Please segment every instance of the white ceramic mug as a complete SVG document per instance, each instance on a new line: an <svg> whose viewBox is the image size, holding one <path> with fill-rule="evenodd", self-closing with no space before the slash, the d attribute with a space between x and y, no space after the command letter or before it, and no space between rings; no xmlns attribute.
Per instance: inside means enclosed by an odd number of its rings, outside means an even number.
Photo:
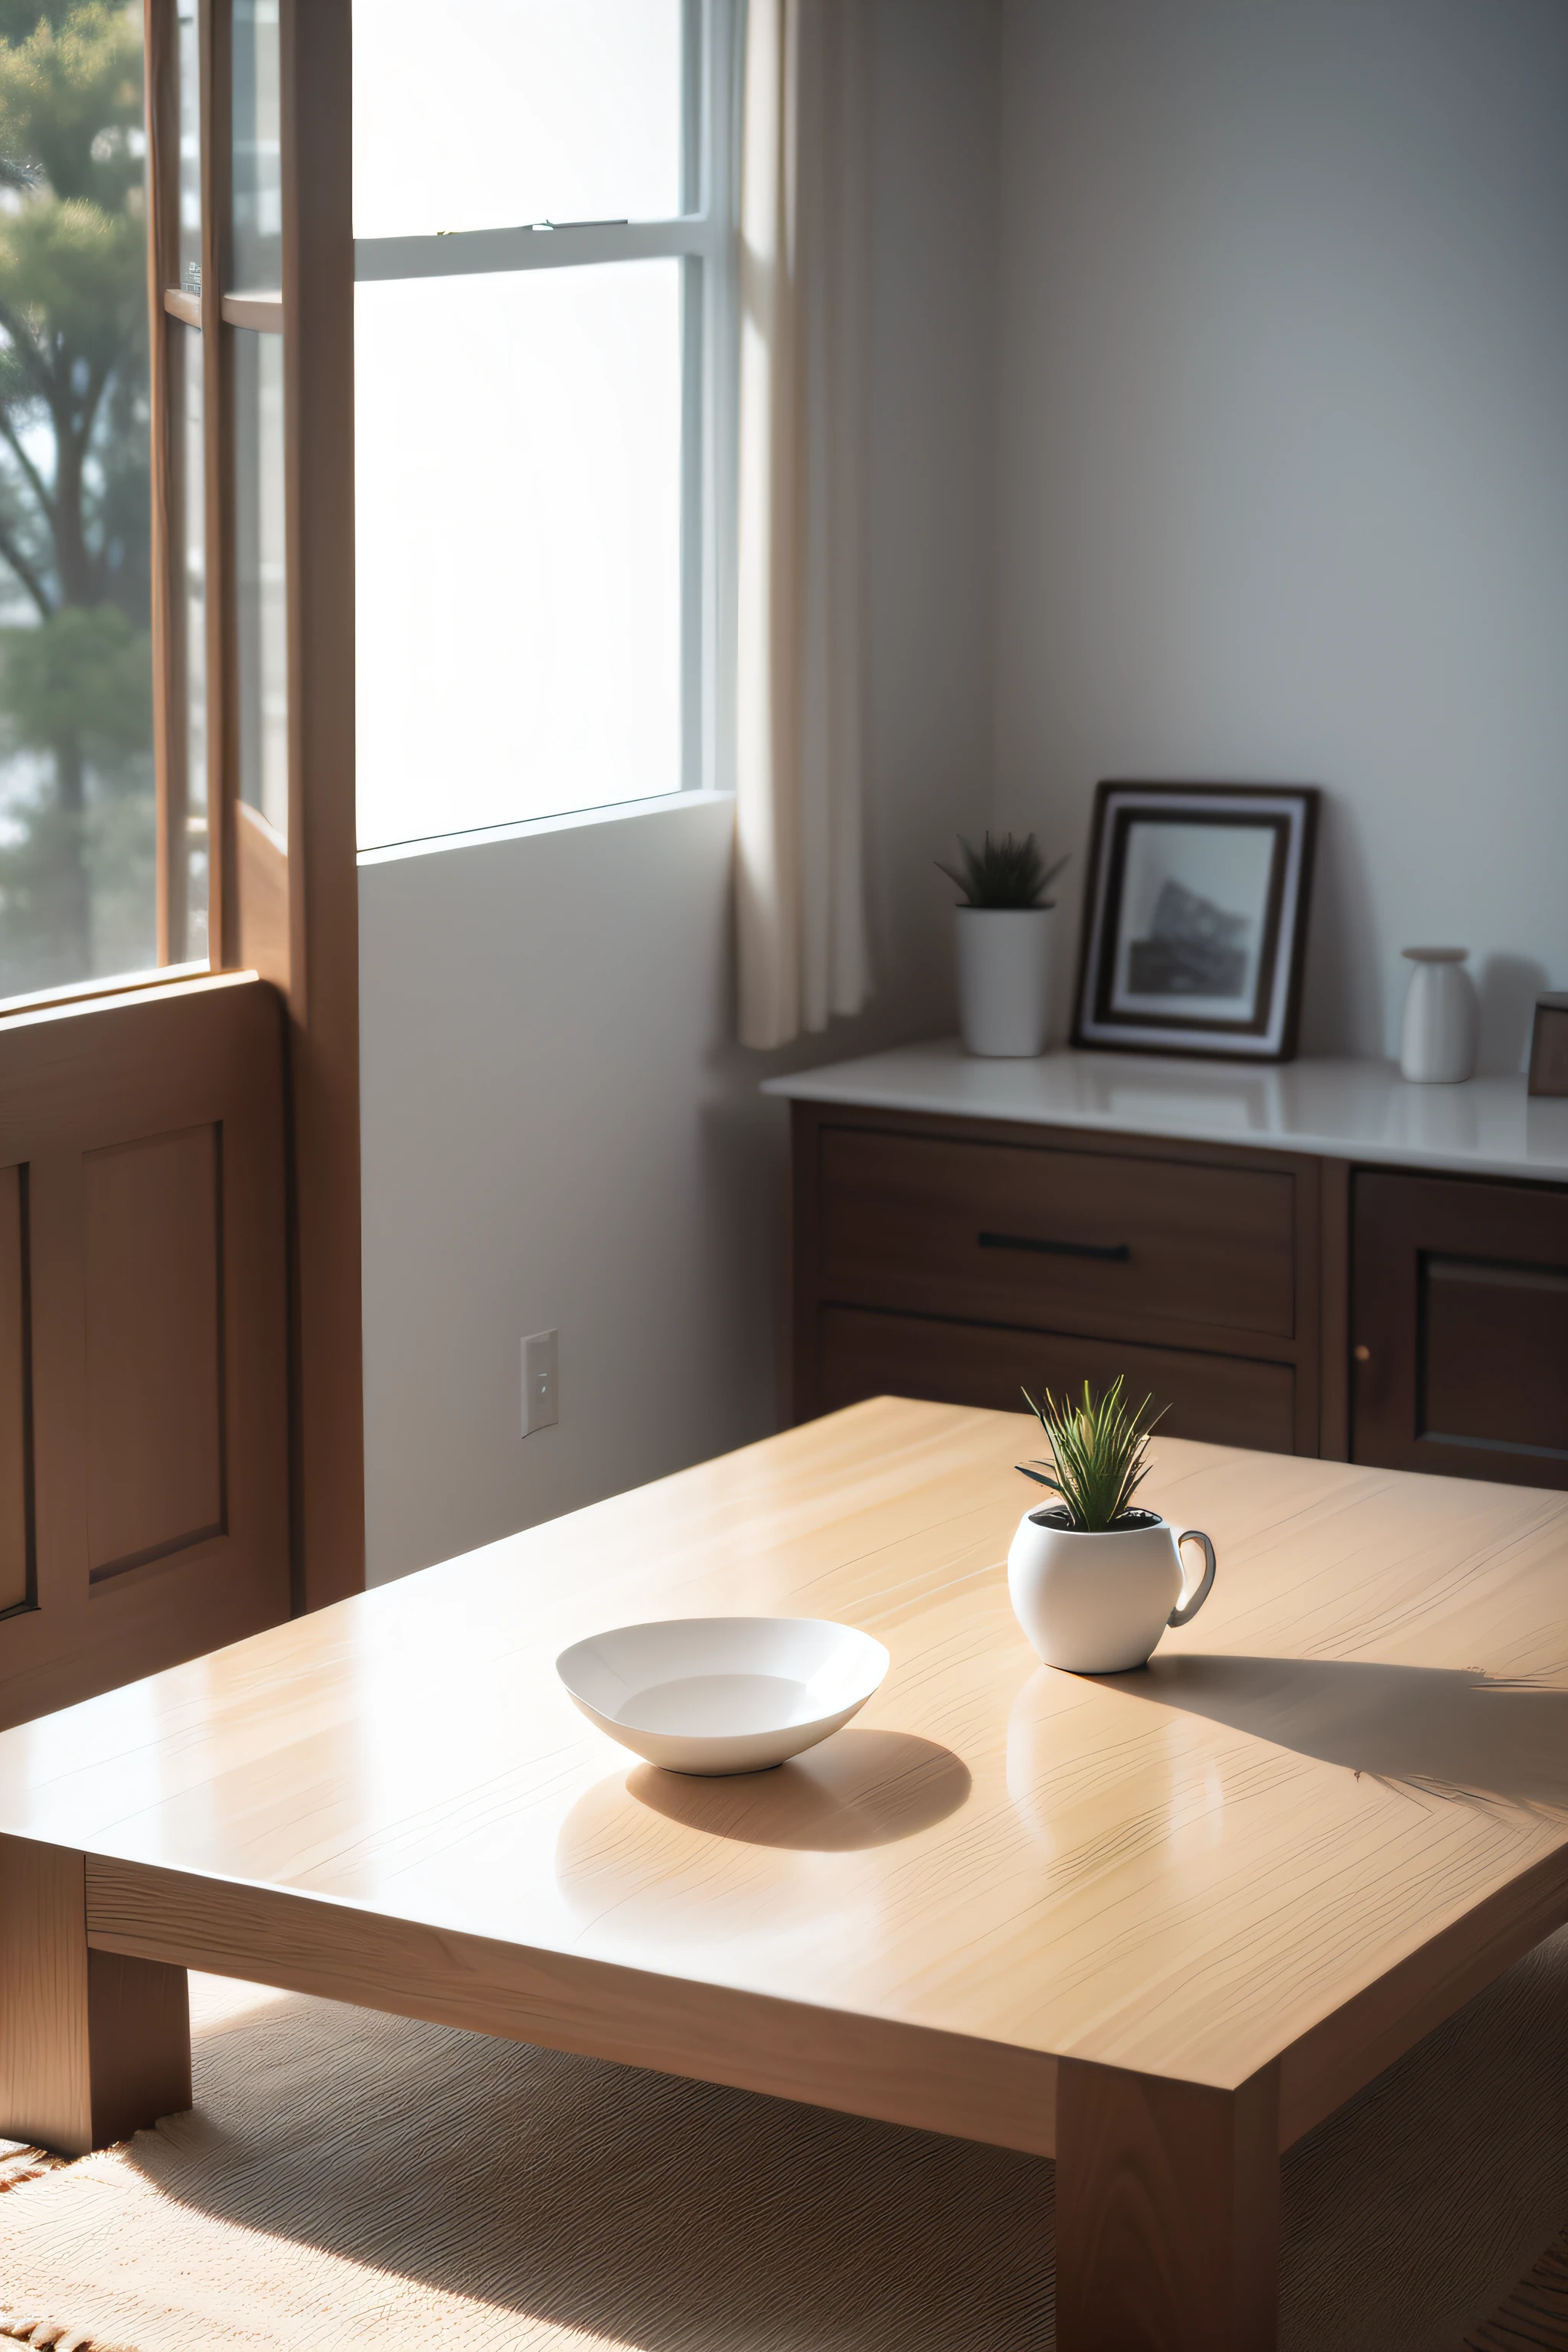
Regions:
<svg viewBox="0 0 1568 2352"><path fill-rule="evenodd" d="M1177 1532L1158 1514L1135 1508L1123 1517L1138 1523L1095 1534L1073 1530L1061 1506L1027 1512L1018 1526L1008 1557L1009 1594L1016 1615L1038 1657L1049 1665L1079 1674L1127 1672L1145 1664L1166 1626L1190 1624L1212 1591L1215 1571L1215 1550L1208 1536L1194 1528ZM1185 1589L1181 1547L1190 1540L1202 1546L1206 1565L1196 1590Z"/></svg>

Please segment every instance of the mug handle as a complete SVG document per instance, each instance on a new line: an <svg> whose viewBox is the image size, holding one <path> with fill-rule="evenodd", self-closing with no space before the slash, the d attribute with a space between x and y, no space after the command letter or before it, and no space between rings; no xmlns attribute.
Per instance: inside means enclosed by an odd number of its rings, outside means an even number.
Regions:
<svg viewBox="0 0 1568 2352"><path fill-rule="evenodd" d="M1214 1583L1216 1565L1214 1548L1207 1535L1197 1529L1187 1529L1176 1536L1178 1549L1189 1540L1196 1541L1203 1547L1205 1561L1205 1574L1195 1594L1172 1611L1167 1622L1170 1627L1182 1627L1191 1622L1207 1598Z"/></svg>

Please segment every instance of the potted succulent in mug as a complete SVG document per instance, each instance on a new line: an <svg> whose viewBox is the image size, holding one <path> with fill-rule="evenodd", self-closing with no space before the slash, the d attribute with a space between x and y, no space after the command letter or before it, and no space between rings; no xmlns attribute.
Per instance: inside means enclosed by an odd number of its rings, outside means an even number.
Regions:
<svg viewBox="0 0 1568 2352"><path fill-rule="evenodd" d="M1194 1529L1176 1531L1157 1513L1134 1506L1131 1498L1146 1475L1152 1423L1145 1420L1150 1400L1129 1412L1121 1375L1099 1399L1085 1381L1081 1402L1057 1402L1047 1389L1042 1404L1023 1391L1045 1433L1051 1462L1016 1467L1059 1496L1058 1503L1028 1511L1019 1525L1008 1558L1009 1594L1015 1612L1032 1646L1046 1664L1081 1675L1122 1673L1146 1664L1164 1629L1189 1624L1209 1595L1216 1573L1214 1548L1207 1535ZM1186 1589L1180 1547L1190 1541L1201 1545L1206 1565L1196 1590Z"/></svg>
<svg viewBox="0 0 1568 2352"><path fill-rule="evenodd" d="M1068 860L1065 856L1047 867L1032 832L1020 843L1010 833L994 841L987 831L981 852L959 836L963 870L938 859L938 867L963 891L965 903L953 908L961 1035L967 1053L981 1057L1035 1057L1043 1052L1048 1032L1051 901L1044 894Z"/></svg>

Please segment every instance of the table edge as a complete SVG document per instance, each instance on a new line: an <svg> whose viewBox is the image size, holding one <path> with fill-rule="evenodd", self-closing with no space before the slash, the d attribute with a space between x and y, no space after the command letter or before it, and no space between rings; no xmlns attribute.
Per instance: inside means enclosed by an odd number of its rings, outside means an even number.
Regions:
<svg viewBox="0 0 1568 2352"><path fill-rule="evenodd" d="M394 1916L305 1890L268 1886L88 1853L85 1864L89 1948L254 1980L432 2022L715 2083L1041 2156L1054 2156L1058 2058L1120 2063L1082 2050L1053 2053L921 2023L797 2000ZM1547 1936L1568 1922L1568 1844L1543 1856L1294 2040L1257 2062L1279 2066L1279 2149L1287 2149ZM1173 2068L1123 2069L1235 2091L1241 2084Z"/></svg>
<svg viewBox="0 0 1568 2352"><path fill-rule="evenodd" d="M773 2095L1043 2156L1054 2155L1057 2062L1054 2056L930 2027L644 1970L581 1954L521 1945L385 1915L301 1890L266 1886L90 1854L85 1858L88 1948L247 1979L427 2021Z"/></svg>

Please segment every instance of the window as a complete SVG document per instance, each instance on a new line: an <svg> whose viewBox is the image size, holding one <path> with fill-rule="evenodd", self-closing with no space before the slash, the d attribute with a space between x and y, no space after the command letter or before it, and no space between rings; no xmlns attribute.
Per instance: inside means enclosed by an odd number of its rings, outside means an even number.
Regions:
<svg viewBox="0 0 1568 2352"><path fill-rule="evenodd" d="M0 995L81 993L101 978L252 962L287 982L290 764L287 645L285 377L279 0L28 0L0 11Z"/></svg>
<svg viewBox="0 0 1568 2352"><path fill-rule="evenodd" d="M354 25L357 774L361 847L422 839L712 785L721 779L728 567L720 527L732 461L731 254L734 44L730 0L451 0L434 44L423 0L364 0Z"/></svg>
<svg viewBox="0 0 1568 2352"><path fill-rule="evenodd" d="M97 0L32 0L0 16L0 996L64 987L155 962L158 928L157 814L153 751L146 209L142 13Z"/></svg>

